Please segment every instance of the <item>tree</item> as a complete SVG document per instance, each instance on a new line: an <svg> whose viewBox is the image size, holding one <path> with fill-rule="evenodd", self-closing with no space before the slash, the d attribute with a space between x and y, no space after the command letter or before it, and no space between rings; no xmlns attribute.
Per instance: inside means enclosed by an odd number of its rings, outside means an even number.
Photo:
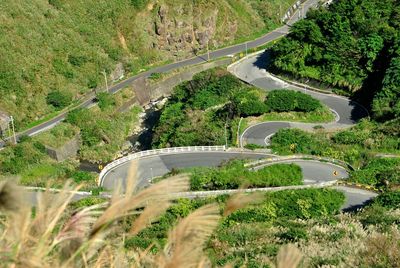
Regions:
<svg viewBox="0 0 400 268"><path fill-rule="evenodd" d="M70 104L72 100L72 95L66 92L62 92L58 90L56 90L51 92L47 95L46 100L47 104L51 105L58 110L60 110Z"/></svg>

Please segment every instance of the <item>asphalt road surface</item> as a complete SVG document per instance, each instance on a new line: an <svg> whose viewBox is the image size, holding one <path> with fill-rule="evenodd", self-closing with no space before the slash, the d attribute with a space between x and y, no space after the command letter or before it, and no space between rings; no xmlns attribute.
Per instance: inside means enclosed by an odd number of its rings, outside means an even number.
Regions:
<svg viewBox="0 0 400 268"><path fill-rule="evenodd" d="M362 118L368 116L367 110L362 106L355 102L344 97L331 94L320 93L291 85L270 75L266 70L269 59L268 51L264 52L250 57L233 66L230 71L242 80L259 88L269 91L276 89L289 89L299 91L307 94L319 100L331 109L336 117L336 121L329 123L323 123L313 124L285 122L265 122L252 126L245 130L241 137L241 141L242 145L249 143L264 145L268 144L265 139L282 128L294 127L309 130L316 125L320 125L327 129L341 129L353 126L358 121Z"/></svg>
<svg viewBox="0 0 400 268"><path fill-rule="evenodd" d="M152 178L164 175L174 169L178 169L203 166L212 167L218 166L222 163L231 159L260 159L273 155L261 153L251 153L229 152L199 152L195 153L168 154L146 157L139 160L138 173L138 186L141 187L147 186ZM113 169L104 176L101 187L102 186L107 189L111 189L119 183L125 184L125 180L131 162L127 162L120 165Z"/></svg>

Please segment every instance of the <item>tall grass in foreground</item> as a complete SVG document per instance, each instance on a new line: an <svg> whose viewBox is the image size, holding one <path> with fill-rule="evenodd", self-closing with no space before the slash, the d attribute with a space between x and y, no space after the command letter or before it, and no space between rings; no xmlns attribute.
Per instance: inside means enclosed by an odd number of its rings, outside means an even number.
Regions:
<svg viewBox="0 0 400 268"><path fill-rule="evenodd" d="M146 189L138 190L136 182L137 162L130 168L124 193L121 186L116 188L111 199L107 202L87 207L70 213L68 206L74 195L71 191L76 191L80 188L66 184L61 194L53 194L48 191L39 194L36 207L32 210L31 206L21 198L27 195L22 188L17 186L12 181L1 181L0 186L0 236L0 262L2 267L186 267L211 267L210 263L203 252L203 245L207 241L218 225L221 215L220 207L215 203L201 207L179 222L176 226L171 228L164 250L156 254L150 253L151 246L145 250L127 250L123 247L124 237L128 235L135 235L152 223L168 209L177 193L189 190L188 179L186 175L178 175L153 185ZM276 267L296 267L302 258L299 252L294 246L285 247L278 254ZM256 195L251 196L242 194L231 197L227 202L223 215L228 215L234 211L256 201L261 197ZM118 233L118 221L132 219L131 229L124 233Z"/></svg>

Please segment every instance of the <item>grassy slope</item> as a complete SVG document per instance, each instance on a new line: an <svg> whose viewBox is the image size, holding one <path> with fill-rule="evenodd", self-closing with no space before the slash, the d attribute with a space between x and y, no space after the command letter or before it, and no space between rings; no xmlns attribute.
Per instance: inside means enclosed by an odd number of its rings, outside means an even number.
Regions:
<svg viewBox="0 0 400 268"><path fill-rule="evenodd" d="M150 5L138 9L131 4L137 1L126 0L118 1L93 0L83 1L48 0L28 1L18 0L14 1L1 1L0 6L0 53L1 57L0 68L0 107L16 117L17 127L21 127L55 110L46 104L46 95L53 90L72 93L75 99L95 85L102 86L103 82L101 71L105 69L109 74L117 62L122 62L127 72L137 72L143 67L155 63L161 63L174 58L173 51L161 50L154 31L154 23L158 18L159 5L167 6L169 20L177 19L202 31L206 31L204 23L217 9L216 26L212 37L212 45L219 46L229 44L240 38L251 37L274 26L277 22L279 4L284 11L293 1L287 0L259 2L254 0L194 1L192 5L182 0L165 0L156 2L147 1ZM175 37L180 34L181 29L174 30Z"/></svg>

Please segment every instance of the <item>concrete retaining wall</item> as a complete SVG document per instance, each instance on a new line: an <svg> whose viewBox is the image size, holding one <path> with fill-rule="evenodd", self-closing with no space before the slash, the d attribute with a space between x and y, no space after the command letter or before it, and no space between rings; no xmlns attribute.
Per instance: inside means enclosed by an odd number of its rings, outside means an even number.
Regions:
<svg viewBox="0 0 400 268"><path fill-rule="evenodd" d="M66 143L61 147L57 148L53 148L49 146L45 146L47 154L52 158L58 161L63 161L68 158L76 156L78 151L80 147L80 136L79 134Z"/></svg>

